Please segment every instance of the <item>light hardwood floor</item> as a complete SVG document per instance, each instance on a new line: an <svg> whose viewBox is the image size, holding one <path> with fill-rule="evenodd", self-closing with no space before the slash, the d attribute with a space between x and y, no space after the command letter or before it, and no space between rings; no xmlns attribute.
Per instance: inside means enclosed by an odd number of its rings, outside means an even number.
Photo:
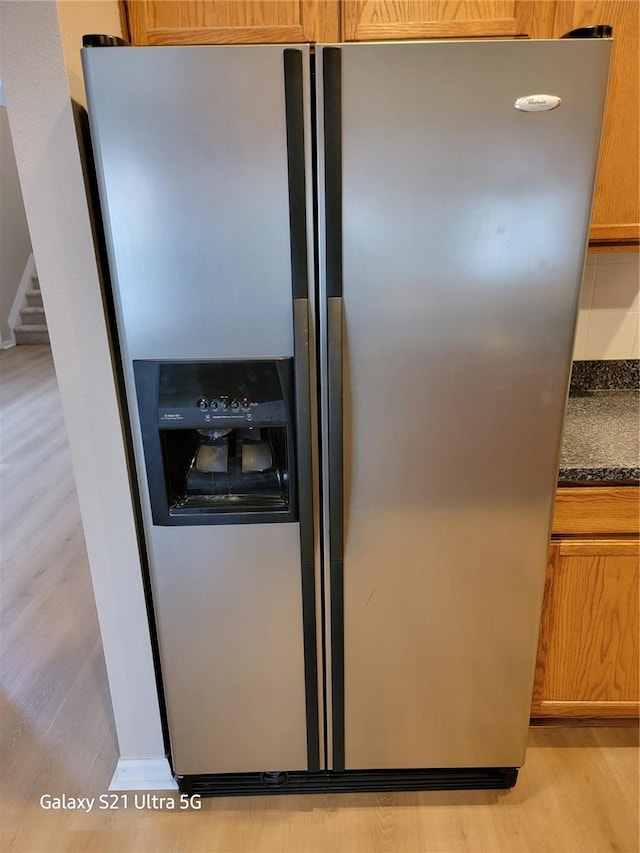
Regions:
<svg viewBox="0 0 640 853"><path fill-rule="evenodd" d="M382 851L489 851L557 853L638 852L638 740L635 728L532 729L527 761L515 790L506 793L474 792L338 795L205 800L200 811L137 810L45 811L38 805L41 794L96 797L106 792L117 758L117 746L69 453L49 347L17 347L0 353L1 401L2 546L3 570L0 593L2 651L0 768L2 791L2 850L149 853L205 851L343 851L347 853Z"/></svg>

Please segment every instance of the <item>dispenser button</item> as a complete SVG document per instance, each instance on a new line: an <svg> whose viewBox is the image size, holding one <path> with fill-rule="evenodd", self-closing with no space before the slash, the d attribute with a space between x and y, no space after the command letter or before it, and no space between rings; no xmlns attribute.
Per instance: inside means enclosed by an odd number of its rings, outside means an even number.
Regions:
<svg viewBox="0 0 640 853"><path fill-rule="evenodd" d="M205 410L208 408L209 404L208 400L205 398L200 398L197 402L198 409Z"/></svg>
<svg viewBox="0 0 640 853"><path fill-rule="evenodd" d="M229 403L225 400L221 401L221 406L222 410L226 411L229 407Z"/></svg>
<svg viewBox="0 0 640 853"><path fill-rule="evenodd" d="M244 401L243 399L242 405L243 409L248 409L250 405L249 401L245 399Z"/></svg>
<svg viewBox="0 0 640 853"><path fill-rule="evenodd" d="M210 408L215 411L216 410L218 409L219 405L218 401L216 400L212 400L210 404Z"/></svg>
<svg viewBox="0 0 640 853"><path fill-rule="evenodd" d="M239 407L239 403L237 400L233 400L231 404L231 408L236 411Z"/></svg>

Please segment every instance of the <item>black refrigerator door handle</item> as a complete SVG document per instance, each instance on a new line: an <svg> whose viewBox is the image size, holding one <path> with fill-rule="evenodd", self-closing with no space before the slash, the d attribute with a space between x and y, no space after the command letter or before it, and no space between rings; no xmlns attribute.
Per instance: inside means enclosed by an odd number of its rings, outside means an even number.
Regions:
<svg viewBox="0 0 640 853"><path fill-rule="evenodd" d="M299 49L284 49L283 60L290 225L291 279L293 307L294 361L295 389L297 475L301 558L303 565L314 561L311 441L310 362L307 239L304 106L304 87L302 53Z"/></svg>
<svg viewBox="0 0 640 853"><path fill-rule="evenodd" d="M317 681L316 615L314 562L313 491L311 427L309 307L307 298L293 299L296 442L299 522L305 680L305 695L307 726L307 755L309 772L320 771L319 754L319 722Z"/></svg>
<svg viewBox="0 0 640 853"><path fill-rule="evenodd" d="M300 547L306 714L307 726L307 759L309 772L320 771L319 742L319 716L317 682L316 606L315 597L313 490L311 407L310 344L308 285L304 100L303 56L299 49L284 49L283 62L289 194L291 268L293 310L296 464Z"/></svg>
<svg viewBox="0 0 640 853"><path fill-rule="evenodd" d="M307 221L306 202L304 95L305 90L302 60L302 52L298 49L285 49L283 53L286 130L287 138L287 158L289 193L290 239L292 280L292 293L294 300L308 297Z"/></svg>
<svg viewBox="0 0 640 853"><path fill-rule="evenodd" d="M343 493L344 483L343 458L343 297L329 297L327 301L328 384L329 478L329 546L331 563L343 561L344 541L344 504Z"/></svg>
<svg viewBox="0 0 640 853"><path fill-rule="evenodd" d="M297 476L298 509L300 529L300 549L302 562L314 563L313 502L311 435L310 363L309 309L308 300L304 298L293 299L295 400Z"/></svg>
<svg viewBox="0 0 640 853"><path fill-rule="evenodd" d="M323 118L324 130L325 272L326 278L328 383L329 555L331 681L331 696L332 770L340 771L345 769L344 694L344 602L343 578L344 540L343 401L343 339L344 317L343 293L342 198L342 53L340 48L328 47L322 49Z"/></svg>
<svg viewBox="0 0 640 853"><path fill-rule="evenodd" d="M343 561L343 383L342 379L343 345L342 175L342 115L341 102L342 88L341 49L325 47L322 51L325 190L325 230L327 314L329 454L329 541L330 563L338 563Z"/></svg>
<svg viewBox="0 0 640 853"><path fill-rule="evenodd" d="M329 297L327 301L328 395L329 515L329 546L331 639L332 753L332 769L338 771L344 770L345 764L344 707L344 601L343 578L344 536L343 402L343 297Z"/></svg>

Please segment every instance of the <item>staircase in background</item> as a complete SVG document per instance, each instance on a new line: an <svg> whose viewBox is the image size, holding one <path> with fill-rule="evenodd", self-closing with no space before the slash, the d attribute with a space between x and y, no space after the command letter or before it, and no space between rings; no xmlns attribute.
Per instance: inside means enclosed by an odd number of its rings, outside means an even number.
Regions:
<svg viewBox="0 0 640 853"><path fill-rule="evenodd" d="M31 274L31 287L26 291L24 300L20 309L20 324L13 329L17 345L32 344L49 344L49 337L37 272Z"/></svg>

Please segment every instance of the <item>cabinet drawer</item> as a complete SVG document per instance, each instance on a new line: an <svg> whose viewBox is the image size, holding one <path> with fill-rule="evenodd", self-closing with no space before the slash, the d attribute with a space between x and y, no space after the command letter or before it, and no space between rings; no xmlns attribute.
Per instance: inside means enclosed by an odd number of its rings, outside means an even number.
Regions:
<svg viewBox="0 0 640 853"><path fill-rule="evenodd" d="M552 527L552 535L588 535L633 534L639 532L640 490L634 486L626 487L578 487L558 488L556 498Z"/></svg>

